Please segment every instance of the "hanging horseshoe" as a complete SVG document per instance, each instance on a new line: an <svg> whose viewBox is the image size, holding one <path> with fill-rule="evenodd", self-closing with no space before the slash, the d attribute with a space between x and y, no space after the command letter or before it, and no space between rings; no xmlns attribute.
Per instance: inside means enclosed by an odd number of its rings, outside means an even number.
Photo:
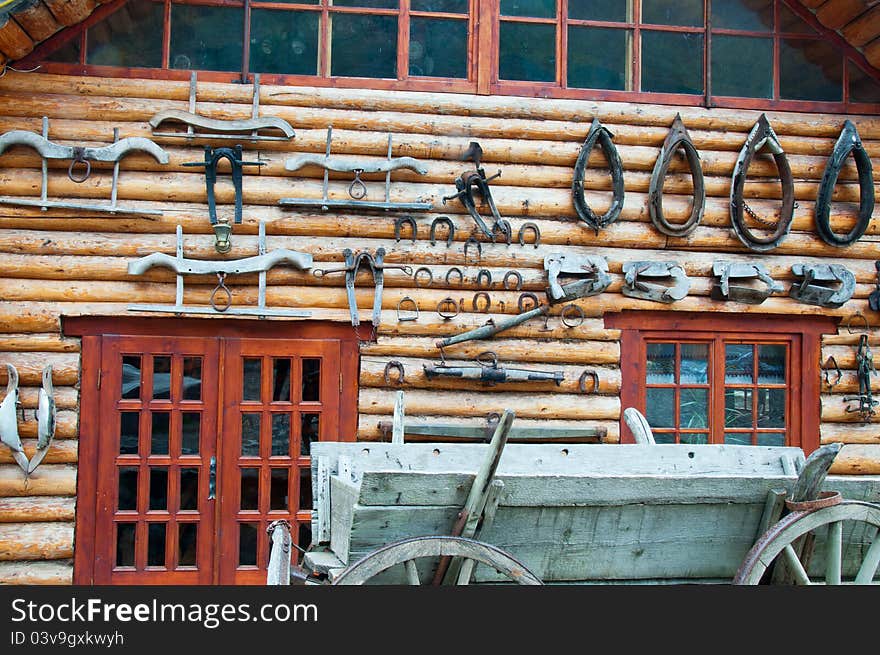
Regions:
<svg viewBox="0 0 880 655"><path fill-rule="evenodd" d="M529 292L524 292L518 297L517 306L520 313L521 313L535 309L540 306L540 302L536 294ZM531 307L526 306L526 300L530 300L533 303Z"/></svg>
<svg viewBox="0 0 880 655"><path fill-rule="evenodd" d="M414 281L417 287L423 288L432 286L433 280L433 276L432 271L428 268L423 266L416 270L413 276ZM424 284L419 280L426 279ZM425 274L427 275L420 275Z"/></svg>
<svg viewBox="0 0 880 655"><path fill-rule="evenodd" d="M535 248L539 247L541 239L540 231L537 225L532 222L525 222L520 228L518 234L518 240L521 247L526 245L525 237L526 233L530 231L534 236L533 244Z"/></svg>
<svg viewBox="0 0 880 655"><path fill-rule="evenodd" d="M450 218L443 216L434 219L431 224L429 236L431 245L436 245L436 230L437 226L442 224L448 226L448 233L446 241L447 247L450 247L454 240L455 228L454 224Z"/></svg>
<svg viewBox="0 0 880 655"><path fill-rule="evenodd" d="M502 285L505 290L521 290L523 285L523 279L521 274L515 270L508 270L503 278ZM514 279L514 285L512 288L507 281L512 278Z"/></svg>
<svg viewBox="0 0 880 655"><path fill-rule="evenodd" d="M450 285L452 284L451 277L454 272L457 276L457 284L460 285L462 284L464 277L462 271L459 267L454 266L449 269L446 274L445 279L447 284Z"/></svg>
<svg viewBox="0 0 880 655"><path fill-rule="evenodd" d="M436 309L437 313L445 320L450 320L456 317L460 312L460 303L451 297L447 297L439 302Z"/></svg>
<svg viewBox="0 0 880 655"><path fill-rule="evenodd" d="M478 287L487 288L491 288L492 282L492 277L491 272L487 269L482 269L477 273L475 281Z"/></svg>
<svg viewBox="0 0 880 655"><path fill-rule="evenodd" d="M477 250L477 261L481 261L482 251L482 247L480 242L474 237L469 237L464 245L464 254L465 262L467 265L468 256L468 252L471 245L475 246Z"/></svg>
<svg viewBox="0 0 880 655"><path fill-rule="evenodd" d="M597 372L591 369L585 369L581 374L579 380L579 388L582 393L588 393L586 385L586 380L588 376L593 380L592 393L596 393L599 388L599 377Z"/></svg>
<svg viewBox="0 0 880 655"><path fill-rule="evenodd" d="M816 201L815 216L819 236L829 245L841 247L850 245L863 236L869 224L874 208L874 185L871 159L865 150L855 125L847 119L827 163L819 188ZM830 214L833 191L844 163L851 152L857 166L860 194L860 202L857 222L850 232L842 236L833 232L830 223Z"/></svg>
<svg viewBox="0 0 880 655"><path fill-rule="evenodd" d="M766 116L762 114L750 132L736 162L730 196L731 221L735 234L744 245L752 250L762 252L771 250L778 246L791 230L795 203L792 171L781 145ZM745 182L749 166L754 156L765 148L772 154L778 171L782 190L782 203L779 220L775 224L760 217L748 206L743 197ZM756 237L745 224L743 214L744 212L766 228L776 228L769 237Z"/></svg>
<svg viewBox="0 0 880 655"><path fill-rule="evenodd" d="M675 118L661 149L652 174L649 190L649 211L650 217L655 226L661 233L674 237L684 237L693 232L701 221L704 212L705 200L705 191L704 178L699 155L682 121L679 113ZM670 163L679 147L683 150L693 181L693 206L689 218L682 224L673 224L666 220L662 207L663 185Z"/></svg>
<svg viewBox="0 0 880 655"><path fill-rule="evenodd" d="M412 243L416 243L417 239L417 225L414 217L408 216L402 216L396 219L394 223L394 237L396 242L400 242L401 238L402 226L405 224L409 224L411 228L411 237Z"/></svg>
<svg viewBox="0 0 880 655"><path fill-rule="evenodd" d="M623 167L619 154L612 141L613 136L609 130L601 125L598 119L594 119L585 141L578 156L574 169L573 192L574 205L579 218L598 233L600 229L612 223L617 220L622 210L624 199L624 190ZM605 214L597 215L585 202L584 177L590 154L598 142L608 161L608 167L612 177L613 197L611 205Z"/></svg>
<svg viewBox="0 0 880 655"><path fill-rule="evenodd" d="M502 218L500 221L495 221L492 225L492 243L498 243L498 240L494 237L498 234L504 238L504 242L509 246L513 240L513 229L510 225L510 221L507 221Z"/></svg>
<svg viewBox="0 0 880 655"><path fill-rule="evenodd" d="M405 382L405 370L403 364L399 361L393 360L386 363L384 370L384 380L386 385L391 385L391 378L390 373L392 369L396 369L398 373L398 377L394 384L401 385Z"/></svg>
<svg viewBox="0 0 880 655"><path fill-rule="evenodd" d="M491 299L488 293L483 291L474 294L472 301L472 307L475 312L486 313L488 312L491 306ZM485 304L480 309L480 300L485 300Z"/></svg>

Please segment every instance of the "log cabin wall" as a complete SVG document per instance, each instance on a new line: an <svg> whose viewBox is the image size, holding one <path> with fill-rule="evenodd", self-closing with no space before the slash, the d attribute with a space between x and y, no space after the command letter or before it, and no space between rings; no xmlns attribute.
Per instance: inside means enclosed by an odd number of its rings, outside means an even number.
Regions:
<svg viewBox="0 0 880 655"><path fill-rule="evenodd" d="M606 427L608 443L620 441L620 331L605 328L604 313L630 309L787 315L798 321L817 315L841 318L838 334L824 337L820 362L808 362L821 377L820 364L833 354L844 373L834 390L822 385L821 441L846 443L832 473L880 473L880 416L867 423L845 410L844 396L859 392L854 365L859 322L845 323L857 311L868 319L871 346L880 346L880 317L866 301L876 282L878 224L874 220L860 241L844 249L827 246L817 235L812 214L819 181L845 118L854 121L876 168L880 170L880 120L873 117L772 112L767 114L791 162L797 201L792 232L771 254L749 253L730 231L729 190L736 156L760 112L581 101L262 86L261 115L285 118L297 132L290 142L244 142L245 159L264 161L264 166L244 168L244 224L234 226L230 259L256 254L258 221L266 221L269 250L284 247L313 254L315 269L340 265L344 248L388 251L386 261L431 269L434 283L422 288L400 270L386 273L381 320L373 342L361 345L358 440L383 439L377 423L391 420L396 390L405 389L407 420L470 424L484 422L488 413L513 408L519 425ZM156 252L175 253L175 228L181 225L187 257L216 259L202 171L182 164L203 159L202 143L154 137L171 156L166 167L138 153L121 160L119 203L164 211L164 216L128 216L0 205L0 384L5 384L7 362L20 371L24 419L19 428L30 457L37 437L34 415L42 367L52 363L58 414L56 441L44 463L27 482L6 448L0 449L0 582L63 583L71 581L77 468L80 341L61 333L61 316L132 316L131 302L174 303L175 275L161 268L137 278L126 273L129 261ZM188 109L188 82L88 78L8 72L0 81L0 133L15 129L38 132L46 115L52 140L73 145L108 143L116 126L121 136L153 136L147 119L162 109ZM440 361L436 340L517 312L518 292L500 289L505 272L519 270L524 289L545 298L544 256L556 252L607 256L614 282L604 294L577 301L587 317L579 328L564 327L556 304L546 325L540 317L485 341L446 348L447 362L463 361L490 349L507 365L565 372L564 382L498 384L494 387L448 378L427 381L421 365ZM416 213L417 241L393 239L395 215L294 211L277 206L281 197L322 197L322 168L286 173L283 162L294 153L324 153L329 125L333 126L333 154L384 157L390 132L395 156L413 156L427 165L427 176L399 170L392 173L392 201L433 201L434 212ZM701 156L706 180L706 211L701 225L687 238L665 237L650 224L647 199L650 174L672 120L679 111ZM621 218L598 234L577 220L570 194L574 163L593 117L611 129L625 167L626 198ZM540 246L483 242L481 261L464 254L464 241L480 232L459 201L441 202L467 164L458 159L472 140L481 143L487 174L503 171L492 187L497 206L516 232L528 220L540 227ZM268 272L267 305L311 309L311 320L350 321L342 275L318 279L310 272L279 267ZM690 294L681 302L663 306L622 296L621 263L634 259L679 260L693 279ZM857 276L855 296L840 309L823 309L789 299L792 263L843 263ZM761 262L786 289L759 306L710 300L714 259ZM251 117L251 86L199 82L198 112L217 118L240 119ZM15 146L0 157L3 194L34 196L41 187L40 158L33 150ZM111 169L98 163L86 184L70 182L63 162L50 162L49 197L110 198ZM761 158L752 165L746 195L754 209L769 216L778 208L779 187L771 161ZM850 159L839 177L831 223L836 232L849 231L859 199L856 168ZM683 160L675 160L665 184L664 211L674 220L689 215L691 180ZM599 213L609 207L611 186L602 155L595 151L586 177L587 199ZM484 267L493 274L489 314L471 311L477 271ZM369 337L373 282L361 275L357 291L362 337ZM456 228L453 246L428 241L429 225L436 216L450 216ZM207 305L214 280L187 277L185 303ZM229 278L235 303L256 304L256 277ZM234 196L229 177L221 174L217 184L219 215L231 217ZM398 322L396 308L404 296L415 298L421 311L418 321ZM463 300L463 313L446 322L434 310L446 296ZM577 382L585 367L598 371L597 394L581 394ZM404 384L385 383L384 368L391 359L405 365ZM331 173L330 197L345 198L350 177ZM462 267L465 284L445 284L450 266ZM381 195L384 176L368 176L371 198ZM880 376L871 385L880 392Z"/></svg>

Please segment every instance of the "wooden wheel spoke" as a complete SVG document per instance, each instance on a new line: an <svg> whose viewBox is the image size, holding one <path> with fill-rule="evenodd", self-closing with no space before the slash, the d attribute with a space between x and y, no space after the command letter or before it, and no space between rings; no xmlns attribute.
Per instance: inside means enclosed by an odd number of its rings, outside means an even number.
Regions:
<svg viewBox="0 0 880 655"><path fill-rule="evenodd" d="M880 564L880 529L875 534L871 545L868 550L857 574L855 580L855 584L870 584Z"/></svg>
<svg viewBox="0 0 880 655"><path fill-rule="evenodd" d="M414 560L408 560L404 562L406 570L407 575L408 583L413 586L420 586L420 581L419 576L416 565Z"/></svg>
<svg viewBox="0 0 880 655"><path fill-rule="evenodd" d="M842 553L843 525L842 521L836 521L829 526L828 541L828 550L826 562L825 581L827 585L840 585L842 580Z"/></svg>
<svg viewBox="0 0 880 655"><path fill-rule="evenodd" d="M785 560L788 565L798 584L807 585L812 584L807 573L802 564L792 545L789 544L785 546L783 553L785 557Z"/></svg>

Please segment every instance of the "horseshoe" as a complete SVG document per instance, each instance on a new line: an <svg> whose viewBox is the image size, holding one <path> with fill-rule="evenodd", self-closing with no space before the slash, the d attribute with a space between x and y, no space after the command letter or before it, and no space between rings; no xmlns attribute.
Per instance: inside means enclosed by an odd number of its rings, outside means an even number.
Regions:
<svg viewBox="0 0 880 655"><path fill-rule="evenodd" d="M521 290L523 285L523 280L522 276L519 272L514 270L509 270L505 275L503 279L502 285L504 289L509 290ZM511 277L515 278L515 283L513 287L509 287L508 281Z"/></svg>
<svg viewBox="0 0 880 655"><path fill-rule="evenodd" d="M436 229L438 225L443 224L448 226L447 247L450 247L454 240L455 228L454 224L450 218L444 216L442 217L438 217L433 220L430 227L430 235L429 233L430 242L432 246L436 245Z"/></svg>
<svg viewBox="0 0 880 655"><path fill-rule="evenodd" d="M490 288L492 284L492 277L491 272L487 269L481 269L476 276L476 283L478 287ZM485 281L485 284L482 283Z"/></svg>
<svg viewBox="0 0 880 655"><path fill-rule="evenodd" d="M469 237L464 245L464 249L465 263L467 262L469 246L475 245L477 249L477 261L480 261L482 254L482 248L481 244L477 239L473 237Z"/></svg>
<svg viewBox="0 0 880 655"><path fill-rule="evenodd" d="M600 229L609 225L619 218L624 203L624 190L623 167L618 151L612 141L612 134L598 120L594 119L576 162L572 188L574 205L579 218L598 233ZM606 156L612 179L613 197L611 205L605 214L601 215L596 214L586 203L584 188L584 176L590 154L598 142Z"/></svg>
<svg viewBox="0 0 880 655"><path fill-rule="evenodd" d="M491 299L488 293L484 291L482 291L474 294L472 301L472 307L475 312L486 313L488 312L491 306ZM479 300L484 298L485 302L483 309L480 309Z"/></svg>
<svg viewBox="0 0 880 655"><path fill-rule="evenodd" d="M411 227L411 237L412 243L416 243L417 239L417 225L414 217L408 216L402 216L396 219L394 223L394 236L397 243L401 240L402 225L409 224Z"/></svg>
<svg viewBox="0 0 880 655"><path fill-rule="evenodd" d="M429 287L433 282L433 275L432 271L428 268L423 266L417 269L414 274L413 278L416 285L421 288ZM427 273L427 283L424 284L420 283L420 273Z"/></svg>
<svg viewBox="0 0 880 655"><path fill-rule="evenodd" d="M541 304L538 298L535 293L529 292L525 292L519 295L517 304L519 312L522 313L530 310L535 309ZM532 307L527 308L525 301L530 300L534 303Z"/></svg>
<svg viewBox="0 0 880 655"><path fill-rule="evenodd" d="M579 380L579 388L582 393L587 393L586 382L587 377L591 377L593 381L592 393L596 393L599 388L599 377L596 371L590 369L586 369L581 373Z"/></svg>
<svg viewBox="0 0 880 655"><path fill-rule="evenodd" d="M675 237L683 237L693 232L701 221L704 212L705 200L705 192L704 179L699 155L681 119L680 114L676 114L674 121L661 149L651 177L649 193L649 211L650 217L655 226L661 233ZM694 203L689 217L683 224L672 224L667 221L662 209L663 183L673 157L679 146L683 149L693 180L693 193Z"/></svg>
<svg viewBox="0 0 880 655"><path fill-rule="evenodd" d="M518 239L520 246L526 246L525 237L526 231L531 231L534 236L533 244L535 248L539 247L541 239L540 231L537 225L532 222L526 222L519 228Z"/></svg>
<svg viewBox="0 0 880 655"><path fill-rule="evenodd" d="M460 312L460 303L451 297L447 297L439 302L436 309L437 313L445 320L450 320L456 317ZM451 307L453 311L446 310L445 307Z"/></svg>
<svg viewBox="0 0 880 655"><path fill-rule="evenodd" d="M458 275L458 280L457 284L461 285L463 281L464 277L462 271L459 267L451 267L447 272L445 277L446 283L451 285L452 283L450 278L454 272Z"/></svg>
<svg viewBox="0 0 880 655"><path fill-rule="evenodd" d="M398 372L398 377L394 384L400 385L404 383L405 379L405 371L404 366L400 361L393 360L386 363L384 370L384 380L386 385L391 385L390 371L395 368Z"/></svg>

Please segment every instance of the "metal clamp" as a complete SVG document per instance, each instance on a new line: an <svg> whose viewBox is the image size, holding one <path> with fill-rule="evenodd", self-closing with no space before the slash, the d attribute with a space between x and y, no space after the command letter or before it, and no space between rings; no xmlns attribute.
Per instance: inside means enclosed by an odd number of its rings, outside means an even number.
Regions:
<svg viewBox="0 0 880 655"><path fill-rule="evenodd" d="M432 270L424 266L417 269L414 274L413 279L417 287L423 288L431 286L433 282L433 275ZM427 274L427 283L423 284L420 281L420 274L425 273Z"/></svg>
<svg viewBox="0 0 880 655"><path fill-rule="evenodd" d="M396 242L400 242L401 238L402 226L408 223L411 227L411 237L412 243L416 243L417 239L417 225L415 220L413 217L406 215L397 218L394 223L394 237Z"/></svg>
<svg viewBox="0 0 880 655"><path fill-rule="evenodd" d="M517 306L520 313L521 313L535 309L540 305L540 301L537 296L537 295L531 292L524 292L520 294L517 302ZM531 300L534 304L530 307L526 306L526 300Z"/></svg>
<svg viewBox="0 0 880 655"><path fill-rule="evenodd" d="M398 377L394 384L401 385L405 382L405 372L404 365L399 361L393 360L386 363L384 370L384 380L386 385L391 385L390 373L392 369L396 369L398 372Z"/></svg>
<svg viewBox="0 0 880 655"><path fill-rule="evenodd" d="M464 277L462 270L458 267L452 266L447 272L445 276L446 283L450 285L452 284L451 277L453 273L457 273L458 279L457 284L461 285L463 283Z"/></svg>
<svg viewBox="0 0 880 655"><path fill-rule="evenodd" d="M541 240L540 230L536 224L532 222L525 222L520 228L518 234L518 241L521 246L526 246L525 235L527 231L531 231L534 236L533 244L535 248L539 247Z"/></svg>
<svg viewBox="0 0 880 655"><path fill-rule="evenodd" d="M588 393L586 386L587 377L591 377L593 381L592 393L596 393L599 388L599 377L596 371L590 369L586 369L581 374L579 380L579 388L582 393Z"/></svg>
<svg viewBox="0 0 880 655"><path fill-rule="evenodd" d="M503 288L507 290L521 290L523 286L523 280L522 276L519 272L514 270L510 270L504 275L502 283ZM513 287L508 284L508 280L512 277L515 279L515 283Z"/></svg>
<svg viewBox="0 0 880 655"><path fill-rule="evenodd" d="M436 245L436 229L438 225L443 224L448 226L448 232L446 242L447 247L450 247L454 240L455 230L455 226L451 219L444 216L434 218L431 224L429 238L432 246Z"/></svg>
<svg viewBox="0 0 880 655"><path fill-rule="evenodd" d="M405 296L397 303L397 318L398 322L415 321L419 318L419 308L417 302L409 296ZM412 305L412 309L407 311L414 312L414 315L407 314L403 314L405 304Z"/></svg>
<svg viewBox="0 0 880 655"><path fill-rule="evenodd" d="M496 223L502 220L491 193L489 182L501 175L500 171L495 175L487 177L484 170L480 165L482 154L482 149L478 142L472 142L460 159L474 162L476 169L463 172L455 181L456 193L442 198L444 204L449 200L456 199L460 200L476 223L480 230L486 237L494 240L494 235L480 215L475 197L475 192L479 194L484 202L488 204L491 213Z"/></svg>
<svg viewBox="0 0 880 655"><path fill-rule="evenodd" d="M478 271L475 280L477 287L491 288L492 282L492 277L491 272L487 269L482 269Z"/></svg>
<svg viewBox="0 0 880 655"><path fill-rule="evenodd" d="M582 308L575 304L572 303L565 306L560 314L560 318L563 324L568 328L576 328L581 326L585 319L585 314ZM572 321L573 316L577 322Z"/></svg>
<svg viewBox="0 0 880 655"><path fill-rule="evenodd" d="M460 303L451 297L447 297L438 302L436 310L439 316L445 320L451 320L458 316L461 310ZM446 309L451 307L451 309Z"/></svg>
<svg viewBox="0 0 880 655"><path fill-rule="evenodd" d="M491 299L488 293L484 291L481 291L474 294L472 301L472 307L475 312L488 313L491 306ZM485 302L483 309L480 309L479 300L484 298Z"/></svg>
<svg viewBox="0 0 880 655"><path fill-rule="evenodd" d="M480 261L482 256L482 247L480 242L473 236L468 238L464 245L464 253L465 263L467 263L468 257L468 251L471 246L475 246L477 250L477 261Z"/></svg>

